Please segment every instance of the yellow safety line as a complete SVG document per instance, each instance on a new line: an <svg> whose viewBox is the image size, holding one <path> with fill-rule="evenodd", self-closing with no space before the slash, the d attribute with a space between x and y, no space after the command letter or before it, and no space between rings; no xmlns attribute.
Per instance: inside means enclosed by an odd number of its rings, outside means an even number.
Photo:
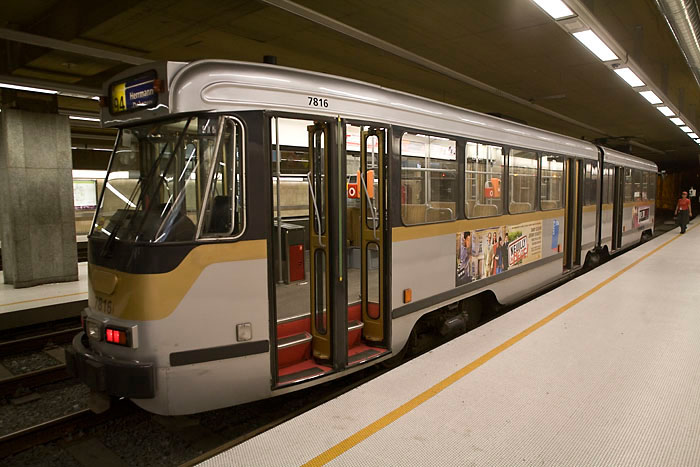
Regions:
<svg viewBox="0 0 700 467"><path fill-rule="evenodd" d="M39 301L48 300L73 296L87 294L87 292L82 292L78 293L74 293L68 294L49 297L32 299L14 302L2 304L0 304L0 307L9 306L27 303Z"/></svg>
<svg viewBox="0 0 700 467"><path fill-rule="evenodd" d="M582 301L645 259L679 238L680 233L653 250L598 284L594 287L503 343L478 358L425 391L342 441L304 464L304 466L321 466L326 464L344 453L350 449L438 394L468 374L529 335L569 309ZM688 231L700 225L692 226Z"/></svg>

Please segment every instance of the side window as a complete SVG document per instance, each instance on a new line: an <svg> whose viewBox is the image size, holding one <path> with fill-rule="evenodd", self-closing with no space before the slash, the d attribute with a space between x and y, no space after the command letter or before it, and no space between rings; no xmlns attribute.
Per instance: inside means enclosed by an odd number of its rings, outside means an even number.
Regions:
<svg viewBox="0 0 700 467"><path fill-rule="evenodd" d="M536 151L520 150L511 149L510 153L509 162L509 213L514 214L532 211L536 208L537 171L538 157Z"/></svg>
<svg viewBox="0 0 700 467"><path fill-rule="evenodd" d="M212 166L208 167L210 175L208 192L201 233L201 237L219 237L236 236L243 232L245 215L244 209L245 203L243 182L244 178L243 149L243 128L239 121L233 118L225 117L223 134L218 152Z"/></svg>
<svg viewBox="0 0 700 467"><path fill-rule="evenodd" d="M603 197L602 204L612 204L614 199L614 167L610 164L604 164L604 178Z"/></svg>
<svg viewBox="0 0 700 467"><path fill-rule="evenodd" d="M655 173L651 172L647 173L649 177L648 185L647 198L650 200L655 200L656 188L656 180L657 178Z"/></svg>
<svg viewBox="0 0 700 467"><path fill-rule="evenodd" d="M626 202L634 200L633 193L632 173L632 169L624 168L624 201Z"/></svg>
<svg viewBox="0 0 700 467"><path fill-rule="evenodd" d="M309 215L309 189L307 176L311 167L309 161L309 138L308 127L314 124L314 120L305 120L276 117L270 119L273 193L273 211L277 223L278 179L279 179L280 220L287 218L307 219ZM348 154L348 157L354 160L359 160L357 156ZM280 158L277 157L277 147L279 147ZM279 178L277 175L278 163L279 165ZM277 140L279 136L279 145Z"/></svg>
<svg viewBox="0 0 700 467"><path fill-rule="evenodd" d="M642 181L643 175L641 171L642 170L634 169L632 170L633 190L633 197L634 201L642 201Z"/></svg>
<svg viewBox="0 0 700 467"><path fill-rule="evenodd" d="M598 162L586 161L584 167L584 205L587 206L595 205L597 200Z"/></svg>
<svg viewBox="0 0 700 467"><path fill-rule="evenodd" d="M412 225L453 220L456 219L457 189L456 176L457 172L456 141L445 138L409 133L404 133L401 140L401 186L402 222L407 225Z"/></svg>
<svg viewBox="0 0 700 467"><path fill-rule="evenodd" d="M541 210L547 210L560 209L563 205L564 181L564 169L565 157L545 154L541 156L541 171L540 200Z"/></svg>
<svg viewBox="0 0 700 467"><path fill-rule="evenodd" d="M504 154L503 147L472 142L466 142L466 148L465 209L467 218L475 218L501 215L503 213L502 192L502 183L504 167Z"/></svg>

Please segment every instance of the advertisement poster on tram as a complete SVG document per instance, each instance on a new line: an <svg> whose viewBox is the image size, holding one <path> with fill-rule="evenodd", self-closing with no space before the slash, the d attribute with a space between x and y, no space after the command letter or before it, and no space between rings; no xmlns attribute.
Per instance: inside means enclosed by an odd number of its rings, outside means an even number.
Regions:
<svg viewBox="0 0 700 467"><path fill-rule="evenodd" d="M542 257L542 221L534 221L520 224L473 230L458 233L456 237L456 287L505 272L537 260Z"/></svg>

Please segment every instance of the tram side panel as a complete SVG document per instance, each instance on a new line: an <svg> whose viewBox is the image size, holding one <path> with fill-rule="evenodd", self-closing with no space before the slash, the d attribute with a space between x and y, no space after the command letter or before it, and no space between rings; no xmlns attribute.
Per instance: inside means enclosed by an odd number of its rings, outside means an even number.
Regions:
<svg viewBox="0 0 700 467"><path fill-rule="evenodd" d="M471 221L462 221L433 225L394 228L392 250L392 283L393 329L392 349L397 352L404 346L414 325L422 315L449 304L491 290L500 303L510 303L552 282L562 275L564 228L563 210L545 212L534 212L527 215L507 216ZM460 241L466 231L473 246L472 253L465 270L460 263ZM512 239L508 244L492 245L490 251L486 251L489 237L494 235ZM497 263L500 255L510 263ZM443 234L426 235L441 229ZM406 297L409 290L411 298L407 303Z"/></svg>

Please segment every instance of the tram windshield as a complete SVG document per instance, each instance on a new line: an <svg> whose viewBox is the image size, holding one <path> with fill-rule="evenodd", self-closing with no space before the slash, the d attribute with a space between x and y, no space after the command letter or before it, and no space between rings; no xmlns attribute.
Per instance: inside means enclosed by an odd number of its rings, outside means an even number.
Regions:
<svg viewBox="0 0 700 467"><path fill-rule="evenodd" d="M91 236L131 242L158 242L193 241L197 236L212 237L230 236L241 230L242 218L236 203L240 204L241 186L237 181L241 179L241 126L235 119L217 116L194 116L172 121L151 123L121 130L106 179L102 188L102 193ZM218 132L223 132L217 152Z"/></svg>

